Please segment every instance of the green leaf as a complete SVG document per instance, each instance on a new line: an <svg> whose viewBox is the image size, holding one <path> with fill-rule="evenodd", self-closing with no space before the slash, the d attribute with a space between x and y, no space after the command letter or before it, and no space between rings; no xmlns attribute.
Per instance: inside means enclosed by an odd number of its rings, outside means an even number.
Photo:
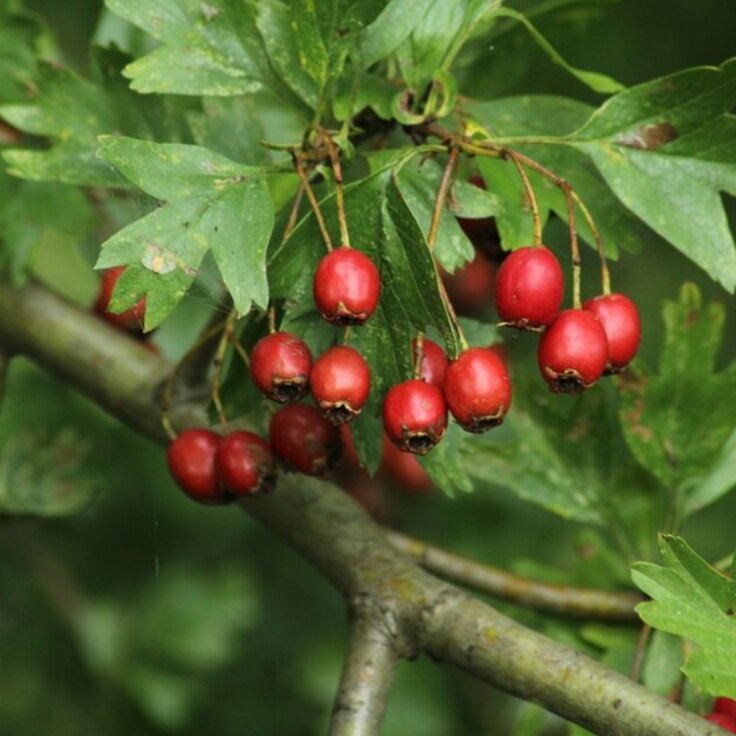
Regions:
<svg viewBox="0 0 736 736"><path fill-rule="evenodd" d="M695 553L682 539L672 536L662 536L659 543L664 566L647 563L638 563L632 567L632 579L639 588L652 598L651 602L640 604L636 610L645 622L657 629L686 638L692 642L694 649L682 670L694 684L712 695L736 698L736 663L732 654L736 649L736 582L724 576Z"/></svg>
<svg viewBox="0 0 736 736"><path fill-rule="evenodd" d="M359 37L360 51L360 59L364 68L368 68L393 53L412 32L427 14L428 8L425 3L406 2L406 0L390 0L379 16L362 30Z"/></svg>
<svg viewBox="0 0 736 736"><path fill-rule="evenodd" d="M175 144L156 144L127 138L102 137L99 155L137 187L166 204L112 236L103 246L97 266L129 265L112 302L113 309L129 307L145 294L147 298L146 329L154 328L172 311L195 277L203 257L211 251L239 313L247 314L253 302L264 308L268 305L268 289L265 265L266 247L272 231L274 218L270 195L262 170L237 164L204 148Z"/></svg>
<svg viewBox="0 0 736 736"><path fill-rule="evenodd" d="M619 92L624 89L623 85L609 76L600 73L583 70L570 65L528 19L524 14L507 7L497 9L495 16L511 18L522 24L539 46L553 62L563 68L592 90L604 94L610 94Z"/></svg>
<svg viewBox="0 0 736 736"><path fill-rule="evenodd" d="M666 697L677 687L680 679L680 670L684 662L684 649L682 641L673 635L658 630L653 633L642 670L642 681L645 686L660 695Z"/></svg>
<svg viewBox="0 0 736 736"><path fill-rule="evenodd" d="M37 18L23 12L15 5L1 5L0 10L0 80L0 103L19 102L25 98L29 87L32 83L36 74L37 54L42 28Z"/></svg>
<svg viewBox="0 0 736 736"><path fill-rule="evenodd" d="M660 358L658 374L652 373L639 363L620 378L621 396L621 419L626 441L639 462L658 478L674 495L679 513L688 514L719 497L735 485L733 475L723 467L733 455L733 428L736 423L736 406L722 398L736 394L736 363L732 363L721 372L713 372L722 338L725 316L723 306L717 302L702 306L700 292L694 284L682 286L678 302L668 302L664 305L665 341ZM693 441L693 431L697 427L697 441Z"/></svg>
<svg viewBox="0 0 736 736"><path fill-rule="evenodd" d="M259 90L268 77L267 69L262 62L263 50L256 27L254 6L244 3L231 3L226 0L209 0L203 3L196 0L162 0L152 3L147 0L105 0L109 9L147 32L161 43L156 49L126 67L123 74L131 80L132 89L142 93L156 92L172 94L225 96L251 93Z"/></svg>
<svg viewBox="0 0 736 736"><path fill-rule="evenodd" d="M730 291L736 290L736 249L719 191L736 192L736 171L733 140L733 122L728 114L736 102L736 59L717 67L694 68L629 89L606 102L570 140L573 145L590 156L615 194L634 213Z"/></svg>

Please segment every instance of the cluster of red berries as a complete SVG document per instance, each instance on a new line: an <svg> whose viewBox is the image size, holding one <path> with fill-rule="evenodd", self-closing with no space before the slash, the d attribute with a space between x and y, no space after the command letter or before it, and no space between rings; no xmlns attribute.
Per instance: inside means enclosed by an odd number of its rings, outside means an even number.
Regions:
<svg viewBox="0 0 736 736"><path fill-rule="evenodd" d="M735 734L736 732L736 700L725 697L719 697L714 701L711 713L705 716L707 720L711 721L720 727Z"/></svg>
<svg viewBox="0 0 736 736"><path fill-rule="evenodd" d="M604 375L620 372L635 356L640 341L641 329L638 311L633 302L623 294L604 294L584 302L581 308L560 311L564 293L564 280L561 267L553 252L543 246L522 248L511 253L499 269L496 285L496 306L500 319L507 325L521 329L544 331L538 347L538 361L541 374L554 393L578 393L588 388Z"/></svg>

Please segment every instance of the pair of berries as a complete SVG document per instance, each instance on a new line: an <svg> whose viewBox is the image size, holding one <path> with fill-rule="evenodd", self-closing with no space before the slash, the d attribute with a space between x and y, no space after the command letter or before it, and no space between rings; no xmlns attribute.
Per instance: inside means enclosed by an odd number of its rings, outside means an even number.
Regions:
<svg viewBox="0 0 736 736"><path fill-rule="evenodd" d="M586 301L580 309L560 310L564 294L564 280L561 267L553 253L544 246L522 248L509 255L499 270L496 285L496 305L499 316L508 325L521 329L544 331L538 347L538 362L541 373L553 392L577 393L588 388L603 375L620 372L635 356L641 337L640 317L634 303L623 294L605 294Z"/></svg>
<svg viewBox="0 0 736 736"><path fill-rule="evenodd" d="M718 697L713 704L712 712L706 716L706 719L726 730L736 734L736 700L725 697Z"/></svg>
<svg viewBox="0 0 736 736"><path fill-rule="evenodd" d="M238 498L263 494L272 490L275 480L275 467L271 449L264 439L249 431L236 431L224 436L205 429L190 429L180 434L169 446L167 457L170 473L182 490L192 499L202 504L217 505L228 503Z"/></svg>
<svg viewBox="0 0 736 736"><path fill-rule="evenodd" d="M401 450L423 455L430 451L441 439L447 427L448 410L460 426L467 431L481 433L501 423L510 406L512 393L510 380L505 363L494 350L478 347L466 349L454 360L449 363L443 350L430 340L425 339L422 346L423 352L419 366L419 377L396 385L389 390L383 405L383 421L387 436Z"/></svg>
<svg viewBox="0 0 736 736"><path fill-rule="evenodd" d="M257 388L267 397L280 403L290 404L299 400L310 390L320 409L330 422L337 425L350 421L360 413L368 398L371 380L369 367L361 354L353 348L346 346L335 346L329 349L313 362L311 351L304 341L287 332L275 332L261 339L253 348L250 358L251 375Z"/></svg>

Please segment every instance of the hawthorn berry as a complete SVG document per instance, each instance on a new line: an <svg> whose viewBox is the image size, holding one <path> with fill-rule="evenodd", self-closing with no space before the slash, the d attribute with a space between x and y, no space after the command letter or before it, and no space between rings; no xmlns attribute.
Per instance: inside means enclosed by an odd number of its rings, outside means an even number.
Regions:
<svg viewBox="0 0 736 736"><path fill-rule="evenodd" d="M183 432L174 439L168 448L167 459L170 472L173 478L182 490L192 499L202 504L215 505L229 501L220 490L217 476L215 459L220 437L214 432L203 429L191 429Z"/></svg>
<svg viewBox="0 0 736 736"><path fill-rule="evenodd" d="M510 406L512 393L511 383L506 365L497 353L487 348L476 347L465 350L459 357L451 362L448 368L444 388L444 394L450 412L461 427L470 432L481 433L501 424Z"/></svg>
<svg viewBox="0 0 736 736"><path fill-rule="evenodd" d="M313 284L313 296L318 309L327 321L339 326L361 325L374 313L379 300L381 287L379 273L373 261L361 251L343 246L330 252L322 258L315 273Z"/></svg>
<svg viewBox="0 0 736 736"><path fill-rule="evenodd" d="M269 444L259 436L249 431L235 431L220 439L215 456L215 464L218 480L223 491L234 497L264 494L272 491L275 483L275 469L273 455Z"/></svg>
<svg viewBox="0 0 736 736"><path fill-rule="evenodd" d="M422 342L422 358L419 369L419 377L428 383L433 384L441 388L443 386L448 365L448 359L444 349L431 340L425 337ZM417 343L415 339L412 343L414 362L416 362L418 356L417 351Z"/></svg>
<svg viewBox="0 0 736 736"><path fill-rule="evenodd" d="M615 294L601 295L586 301L583 305L583 309L594 313L600 320L605 330L608 342L608 359L605 371L606 374L618 373L626 367L636 354L641 339L641 325L639 313L636 306L632 300L623 294Z"/></svg>
<svg viewBox="0 0 736 736"><path fill-rule="evenodd" d="M420 379L412 379L393 386L387 394L383 404L383 422L386 433L391 441L401 450L422 455L427 453L440 441L447 427L447 406L441 389Z"/></svg>
<svg viewBox="0 0 736 736"><path fill-rule="evenodd" d="M736 722L736 700L726 697L719 697L714 700L712 711L716 713L723 714Z"/></svg>
<svg viewBox="0 0 736 736"><path fill-rule="evenodd" d="M736 721L724 713L714 712L705 716L705 719L732 733L736 733Z"/></svg>
<svg viewBox="0 0 736 736"><path fill-rule="evenodd" d="M414 495L424 494L430 492L433 486L431 479L428 474L414 454L401 451L393 443L384 432L383 439L383 449L378 474L388 479L398 488L406 493Z"/></svg>
<svg viewBox="0 0 736 736"><path fill-rule="evenodd" d="M146 306L145 296L132 307L120 313L109 312L108 310L116 284L126 268L122 266L106 269L102 274L98 295L94 308L95 312L109 322L122 329L133 332L140 332L144 318Z"/></svg>
<svg viewBox="0 0 736 736"><path fill-rule="evenodd" d="M293 404L282 408L274 414L271 420L269 434L271 445L276 455L295 470L308 475L322 475L334 467L340 458L341 446L338 430L324 418L315 407L305 404Z"/></svg>
<svg viewBox="0 0 736 736"><path fill-rule="evenodd" d="M500 319L509 325L521 329L539 330L550 324L559 313L564 294L564 278L560 264L553 252L544 246L521 248L511 253L504 261L498 271L496 279L495 300Z"/></svg>
<svg viewBox="0 0 736 736"><path fill-rule="evenodd" d="M602 376L608 359L608 348L605 330L599 319L592 312L579 309L569 309L560 313L553 323L544 332L538 346L538 362L541 373L553 392L558 393L579 393L588 388Z"/></svg>
<svg viewBox="0 0 736 736"><path fill-rule="evenodd" d="M250 372L256 387L267 397L280 403L294 403L306 394L312 365L311 351L304 341L289 332L274 332L260 339L252 349L250 357Z"/></svg>
<svg viewBox="0 0 736 736"><path fill-rule="evenodd" d="M474 315L492 302L494 293L496 275L494 266L486 255L476 250L474 258L453 273L442 270L441 274L444 285L451 302L458 313L464 315Z"/></svg>
<svg viewBox="0 0 736 736"><path fill-rule="evenodd" d="M321 355L315 362L310 375L311 392L324 416L334 425L340 425L350 421L360 413L369 396L371 380L370 370L363 356L356 350L347 346L334 346Z"/></svg>

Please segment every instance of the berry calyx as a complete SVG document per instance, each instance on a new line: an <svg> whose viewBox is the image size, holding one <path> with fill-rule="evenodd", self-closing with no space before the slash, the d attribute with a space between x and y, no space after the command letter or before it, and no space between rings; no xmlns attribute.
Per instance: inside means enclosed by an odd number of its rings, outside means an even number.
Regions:
<svg viewBox="0 0 736 736"><path fill-rule="evenodd" d="M125 330L132 332L141 332L146 306L146 297L142 298L132 307L120 313L109 312L108 310L116 284L126 268L122 266L106 269L102 274L98 295L94 308L95 312L109 322Z"/></svg>
<svg viewBox="0 0 736 736"><path fill-rule="evenodd" d="M347 346L336 346L329 349L315 361L310 377L311 392L323 415L334 425L340 425L350 421L359 415L368 398L371 381L370 369L362 355L356 350Z"/></svg>
<svg viewBox="0 0 736 736"><path fill-rule="evenodd" d="M348 247L342 246L325 255L318 265L313 282L313 293L315 302L319 311L326 320L338 326L361 325L374 313L379 300L381 287L379 273L373 261L361 251Z"/></svg>
<svg viewBox="0 0 736 736"><path fill-rule="evenodd" d="M475 433L481 433L501 424L510 407L512 394L511 383L506 365L497 353L487 348L476 347L465 350L458 358L450 363L447 371L444 388L444 394L450 412L461 427L467 431Z"/></svg>
<svg viewBox="0 0 736 736"><path fill-rule="evenodd" d="M423 455L429 452L443 436L447 426L447 406L441 389L420 379L413 379L393 386L386 395L383 406L383 420L386 433L391 441L401 450Z"/></svg>
<svg viewBox="0 0 736 736"><path fill-rule="evenodd" d="M544 246L520 248L509 255L504 261L499 269L496 280L495 302L500 319L508 325L520 329L539 330L550 324L558 315L564 294L564 279L561 267L554 253Z"/></svg>
<svg viewBox="0 0 736 736"><path fill-rule="evenodd" d="M249 431L235 431L220 439L215 456L215 465L218 479L222 490L233 497L262 495L273 490L276 476L273 455L269 444L259 436Z"/></svg>
<svg viewBox="0 0 736 736"><path fill-rule="evenodd" d="M442 388L444 384L447 369L449 361L443 348L433 341L425 337L422 342L422 350L423 356L419 368L419 377L426 382ZM414 362L418 359L417 341L415 339L412 343Z"/></svg>
<svg viewBox="0 0 736 736"><path fill-rule="evenodd" d="M289 466L299 472L309 475L322 475L334 467L340 458L341 446L338 430L324 418L315 407L305 404L294 404L282 408L274 414L271 420L269 434L271 445L276 455Z"/></svg>
<svg viewBox="0 0 736 736"><path fill-rule="evenodd" d="M541 373L553 392L577 394L588 388L602 376L608 359L608 347L605 330L599 319L590 311L570 309L562 312L547 329L540 340L538 348L538 362Z"/></svg>
<svg viewBox="0 0 736 736"><path fill-rule="evenodd" d="M636 306L632 300L623 294L616 293L594 297L583 304L583 309L594 313L601 322L606 333L608 344L608 359L604 374L612 374L617 373L624 369L635 356L641 339L641 323L639 313Z"/></svg>
<svg viewBox="0 0 736 736"><path fill-rule="evenodd" d="M312 365L312 356L309 347L299 338L289 332L275 332L264 337L255 344L250 356L250 372L256 387L267 397L280 403L294 403L306 394Z"/></svg>
<svg viewBox="0 0 736 736"><path fill-rule="evenodd" d="M383 439L383 448L381 460L378 470L378 475L386 478L400 490L412 495L419 495L429 493L433 486L430 476L413 454L399 450L384 432Z"/></svg>
<svg viewBox="0 0 736 736"><path fill-rule="evenodd" d="M229 500L221 492L217 476L215 458L220 436L213 432L203 429L191 429L183 432L170 443L167 454L168 467L173 478L182 490L191 498L199 503L211 505L223 504Z"/></svg>
<svg viewBox="0 0 736 736"><path fill-rule="evenodd" d="M493 299L496 275L494 266L485 254L477 250L474 258L452 273L443 270L441 274L444 285L453 307L459 314L471 316L483 310L483 308L490 305Z"/></svg>

